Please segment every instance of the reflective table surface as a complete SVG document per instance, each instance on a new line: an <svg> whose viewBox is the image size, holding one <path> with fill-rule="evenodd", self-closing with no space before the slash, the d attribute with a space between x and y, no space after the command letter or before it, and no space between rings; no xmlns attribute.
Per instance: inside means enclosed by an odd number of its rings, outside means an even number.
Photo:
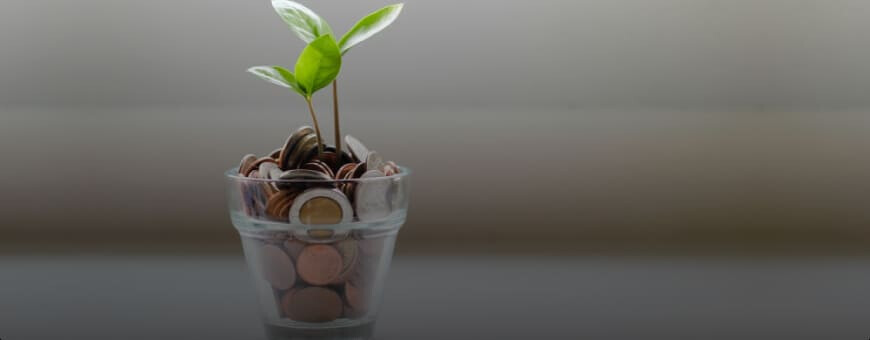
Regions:
<svg viewBox="0 0 870 340"><path fill-rule="evenodd" d="M861 339L870 338L870 257L619 257L597 256L570 257L498 256L396 256L388 281L383 307L376 331L377 339ZM234 256L0 256L0 337L4 340L47 339L266 339L258 316L254 291L241 255Z"/></svg>

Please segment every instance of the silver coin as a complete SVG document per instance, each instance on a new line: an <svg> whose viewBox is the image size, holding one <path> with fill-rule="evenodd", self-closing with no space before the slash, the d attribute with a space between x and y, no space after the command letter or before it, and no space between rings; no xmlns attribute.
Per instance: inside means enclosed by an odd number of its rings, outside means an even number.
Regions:
<svg viewBox="0 0 870 340"><path fill-rule="evenodd" d="M370 151L365 161L366 165L366 170L379 170L383 173L382 169L385 164L383 158L375 151Z"/></svg>
<svg viewBox="0 0 870 340"><path fill-rule="evenodd" d="M380 220L388 216L391 212L390 201L388 197L390 189L390 182L385 180L364 181L357 183L355 190L355 198L354 202L358 219L362 222L368 222ZM380 170L369 170L360 177L361 179L385 177Z"/></svg>
<svg viewBox="0 0 870 340"><path fill-rule="evenodd" d="M280 171L277 164L275 163L269 162L265 162L260 164L258 171L259 175L259 178L264 179L270 179L270 175L273 170L277 170Z"/></svg>
<svg viewBox="0 0 870 340"><path fill-rule="evenodd" d="M357 139L350 135L345 135L345 142L351 153L357 162L361 162L366 160L369 153L369 149Z"/></svg>
<svg viewBox="0 0 870 340"><path fill-rule="evenodd" d="M258 169L259 173L259 178L263 179L268 180L276 178L272 176L279 176L282 172L276 163L268 162L263 162ZM264 182L265 185L275 190L278 190L277 186L273 183L269 182Z"/></svg>
<svg viewBox="0 0 870 340"><path fill-rule="evenodd" d="M294 224L307 224L314 219L315 223L310 224L326 224L315 222L322 219L325 220L333 220L339 223L347 223L352 221L353 217L353 208L345 195L339 191L335 189L314 188L305 191L295 198L290 210L289 221ZM316 203L324 203L326 204L312 206L310 205Z"/></svg>
<svg viewBox="0 0 870 340"><path fill-rule="evenodd" d="M269 282L274 289L283 290L292 288L296 280L296 276L295 267L289 255L282 249L278 246L274 245L265 245L260 250L260 260L259 264L261 267L259 271L262 273L262 278Z"/></svg>
<svg viewBox="0 0 870 340"><path fill-rule="evenodd" d="M283 171L276 167L277 168L270 169L268 173L268 179L272 180L276 180L280 179L280 178L283 173Z"/></svg>

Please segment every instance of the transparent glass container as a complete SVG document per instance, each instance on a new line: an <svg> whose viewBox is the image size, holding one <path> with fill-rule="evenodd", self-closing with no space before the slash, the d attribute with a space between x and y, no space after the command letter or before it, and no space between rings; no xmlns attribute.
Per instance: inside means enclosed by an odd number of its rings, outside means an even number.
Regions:
<svg viewBox="0 0 870 340"><path fill-rule="evenodd" d="M233 224L240 234L246 260L252 275L267 332L271 339L371 339L393 251L396 237L405 221L409 198L409 170L402 167L400 173L393 176L344 180L275 180L242 177L235 169L226 172L229 211Z"/></svg>

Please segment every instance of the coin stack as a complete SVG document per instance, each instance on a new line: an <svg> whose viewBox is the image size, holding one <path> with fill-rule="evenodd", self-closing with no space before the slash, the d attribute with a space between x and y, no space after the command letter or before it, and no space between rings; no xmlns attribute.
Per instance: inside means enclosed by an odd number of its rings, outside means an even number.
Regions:
<svg viewBox="0 0 870 340"><path fill-rule="evenodd" d="M386 161L376 152L370 150L357 139L349 135L344 138L350 151L339 154L335 146L327 145L320 150L315 130L309 126L303 126L289 136L283 146L263 157L250 154L243 157L238 170L240 175L245 177L273 181L255 181L247 183L242 188L244 211L251 217L295 224L324 225L354 222L370 222L386 218L393 209L393 201L400 200L401 188L395 187L388 181L355 181L351 180L394 176L402 171L393 161Z"/></svg>
<svg viewBox="0 0 870 340"><path fill-rule="evenodd" d="M282 147L263 157L251 154L243 157L238 170L241 176L256 180L242 181L242 210L253 219L297 225L331 225L359 222L373 222L383 220L399 207L403 199L402 180L364 180L398 175L402 170L394 162L386 161L355 138L349 135L343 138L350 152L341 152L333 145L319 146L315 129L304 125L289 136ZM344 318L359 319L366 315L378 278L388 242L384 238L393 236L368 237L357 230L340 239L327 229L311 229L304 233L306 239L301 239L292 233L268 231L255 235L247 235L246 252L250 247L252 268L260 275L259 285L269 303L281 318L299 322L322 323Z"/></svg>
<svg viewBox="0 0 870 340"><path fill-rule="evenodd" d="M282 318L300 322L318 323L333 321L340 318L354 319L364 317L368 311L373 293L373 287L380 271L381 256L383 252L384 239L370 239L362 240L348 239L325 244L306 243L295 239L288 238L282 241L279 237L273 237L257 247L258 271L262 279L269 287L277 311Z"/></svg>

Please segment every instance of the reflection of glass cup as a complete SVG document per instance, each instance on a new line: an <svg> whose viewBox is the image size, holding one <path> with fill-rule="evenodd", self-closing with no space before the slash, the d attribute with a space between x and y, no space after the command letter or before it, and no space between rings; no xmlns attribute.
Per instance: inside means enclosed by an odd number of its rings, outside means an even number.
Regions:
<svg viewBox="0 0 870 340"><path fill-rule="evenodd" d="M403 167L400 174L388 177L363 178L351 180L270 180L242 177L233 170L227 172L229 210L233 224L240 233L245 254L259 297L263 319L270 337L274 339L320 338L365 339L371 337L397 233L405 221L409 194L409 170Z"/></svg>

